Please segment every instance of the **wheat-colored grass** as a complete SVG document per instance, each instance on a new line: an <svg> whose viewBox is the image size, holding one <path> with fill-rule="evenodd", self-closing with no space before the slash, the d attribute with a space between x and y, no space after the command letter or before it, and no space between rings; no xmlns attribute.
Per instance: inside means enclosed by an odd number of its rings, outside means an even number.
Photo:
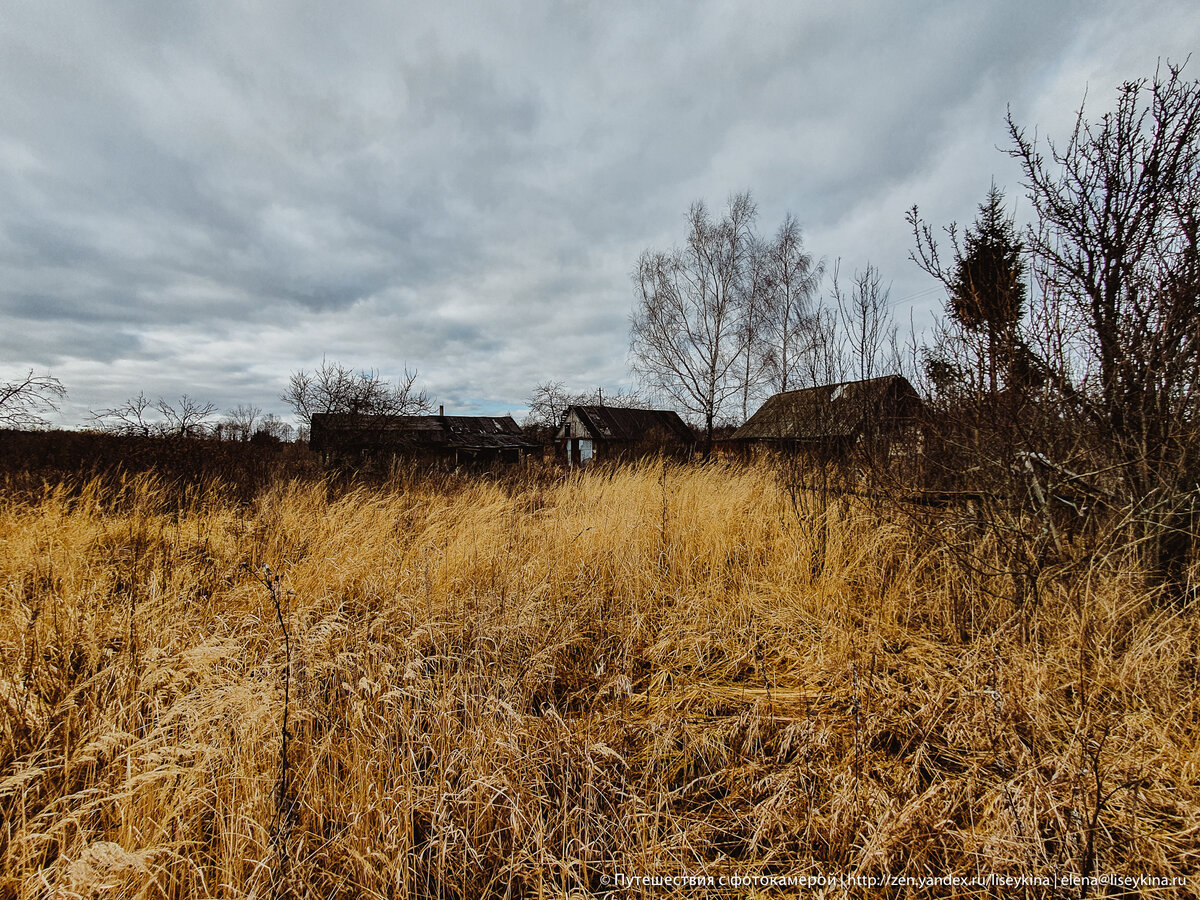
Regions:
<svg viewBox="0 0 1200 900"><path fill-rule="evenodd" d="M619 875L1059 875L1080 872L1186 877L1200 869L1200 756L1196 610L1157 606L1113 558L1045 578L1038 609L1017 610L964 575L944 548L856 502L836 501L816 524L809 504L797 511L766 468L647 465L514 483L407 479L388 488L336 493L320 482L280 484L241 508L212 488L172 502L152 477L0 500L0 897L507 897L605 895ZM623 887L617 894L745 896L746 890ZM893 894L983 896L995 891L942 884ZM280 790L285 684L288 699L287 792ZM1033 887L1006 895L1045 896Z"/></svg>

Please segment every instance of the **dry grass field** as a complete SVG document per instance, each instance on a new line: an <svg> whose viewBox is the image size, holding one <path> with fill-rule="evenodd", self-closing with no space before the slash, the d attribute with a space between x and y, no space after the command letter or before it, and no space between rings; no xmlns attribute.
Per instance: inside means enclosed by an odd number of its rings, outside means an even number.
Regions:
<svg viewBox="0 0 1200 900"><path fill-rule="evenodd" d="M798 512L767 468L647 464L605 472L510 481L401 478L383 487L335 490L319 480L275 484L250 504L235 502L217 486L180 495L149 476L0 498L0 897L132 897L991 896L1104 895L1105 889L948 885L944 877L1118 875L1192 878L1190 884L1140 894L1196 897L1200 891L1200 618L1195 608L1156 604L1114 555L1045 575L1039 608L1022 610L959 567L946 547L854 499L831 503L823 520ZM871 888L721 887L720 878L824 874L944 879L936 884ZM644 885L632 877L712 877L713 885Z"/></svg>

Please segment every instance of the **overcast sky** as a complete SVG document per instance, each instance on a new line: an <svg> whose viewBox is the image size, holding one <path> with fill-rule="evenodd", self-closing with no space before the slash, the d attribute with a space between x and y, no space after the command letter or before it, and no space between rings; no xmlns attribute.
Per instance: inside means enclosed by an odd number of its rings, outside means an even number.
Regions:
<svg viewBox="0 0 1200 900"><path fill-rule="evenodd" d="M910 260L905 210L917 203L930 222L970 221L994 178L1020 219L1025 209L1018 172L1006 155L1005 111L1042 136L1065 136L1084 96L1095 115L1112 107L1119 82L1153 73L1159 58L1181 61L1200 43L1200 17L1193 0L1043 2L637 3L192 3L7 0L0 28L0 381L32 369L59 377L70 393L57 423L71 426L140 392L286 412L278 397L291 371L332 360L393 375L408 365L449 413L517 413L534 385L552 378L579 389L626 384L632 270L640 251L683 242L687 206L699 198L718 210L731 193L750 189L758 203L760 231L771 234L788 210L801 221L808 250L848 272L874 262L890 285L897 318L923 329L944 298Z"/></svg>

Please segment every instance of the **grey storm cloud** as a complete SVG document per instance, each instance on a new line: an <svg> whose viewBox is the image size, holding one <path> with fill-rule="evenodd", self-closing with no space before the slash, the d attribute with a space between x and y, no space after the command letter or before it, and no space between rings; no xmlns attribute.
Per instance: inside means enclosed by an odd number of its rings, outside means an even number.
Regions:
<svg viewBox="0 0 1200 900"><path fill-rule="evenodd" d="M927 322L941 300L909 260L904 211L916 202L933 222L969 221L993 177L1021 213L1019 176L1003 153L1005 112L1045 133L1065 133L1084 93L1100 111L1120 81L1151 73L1160 58L1184 59L1200 33L1189 3L844 3L522 3L518 4L37 2L16 0L0 20L0 376L29 368L51 371L68 386L67 425L144 390L150 395L189 393L226 408L244 402L283 412L278 396L291 371L330 359L391 374L415 367L436 397L461 412L519 411L534 384L559 379L579 389L625 383L632 266L641 250L680 242L687 205L701 198L717 209L731 192L753 190L766 234L790 211L798 216L812 252L854 269L873 261L891 284L899 318Z"/></svg>

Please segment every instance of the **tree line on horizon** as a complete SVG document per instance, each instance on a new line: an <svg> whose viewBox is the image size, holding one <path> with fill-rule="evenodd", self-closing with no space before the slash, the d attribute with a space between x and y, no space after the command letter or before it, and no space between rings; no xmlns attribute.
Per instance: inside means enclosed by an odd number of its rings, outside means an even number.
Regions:
<svg viewBox="0 0 1200 900"><path fill-rule="evenodd" d="M1009 155L1020 165L1034 220L1019 233L994 184L964 233L953 223L938 234L913 207L906 218L914 236L913 262L946 288L946 311L921 347L914 338L901 350L882 275L869 263L846 280L805 248L797 218L789 213L769 238L756 231L757 209L749 191L733 195L719 217L699 200L686 212L687 235L678 247L644 250L634 265L629 359L640 385L606 399L626 405L669 404L701 425L709 442L716 426L746 419L757 402L773 392L899 372L912 379L946 430L943 464L977 472L984 486L1006 485L1040 467L1042 481L1071 480L1126 516L1145 542L1178 542L1196 526L1200 460L1200 82L1183 78L1181 66L1166 63L1153 76L1121 85L1115 108L1091 120L1082 106L1065 142L1035 141L1009 115ZM396 381L324 360L317 369L294 371L282 396L304 428L316 412L418 414L433 411L433 400L407 368ZM239 405L217 421L216 406L185 396L173 403L141 394L119 406L92 412L91 427L120 434L289 438L291 425L253 406ZM67 391L56 378L30 373L0 386L0 428L39 428ZM546 380L529 394L527 426L552 426L567 405L601 397Z"/></svg>

